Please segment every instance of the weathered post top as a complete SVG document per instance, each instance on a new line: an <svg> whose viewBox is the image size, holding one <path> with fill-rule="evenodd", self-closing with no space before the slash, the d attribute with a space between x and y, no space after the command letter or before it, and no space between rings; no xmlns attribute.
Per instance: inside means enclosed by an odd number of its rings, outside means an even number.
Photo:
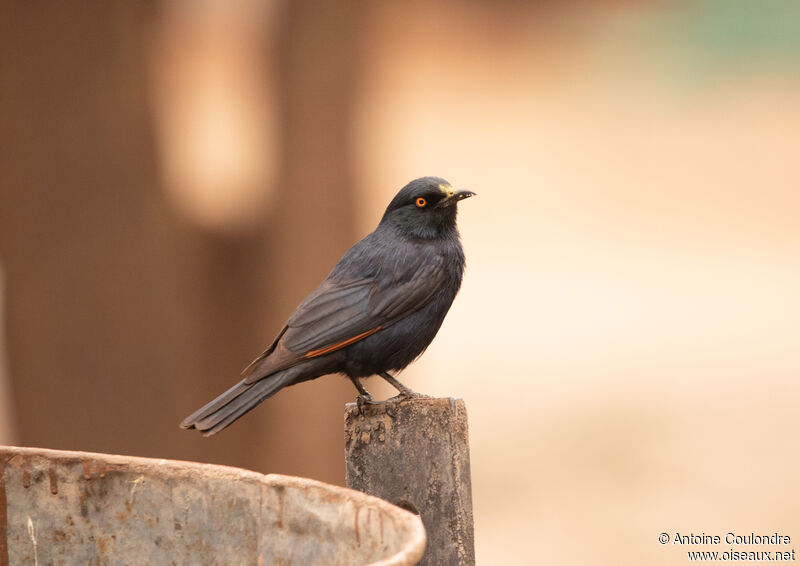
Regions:
<svg viewBox="0 0 800 566"><path fill-rule="evenodd" d="M427 548L420 565L474 565L474 539L467 416L464 400L452 398L412 398L393 404L365 405L361 413L355 404L347 404L345 411L346 478L348 487L373 495L420 514L427 533Z"/></svg>

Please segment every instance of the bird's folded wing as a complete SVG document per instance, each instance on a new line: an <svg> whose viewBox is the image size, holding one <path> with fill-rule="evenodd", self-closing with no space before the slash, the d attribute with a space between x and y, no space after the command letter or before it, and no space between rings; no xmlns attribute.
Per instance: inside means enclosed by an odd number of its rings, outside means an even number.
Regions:
<svg viewBox="0 0 800 566"><path fill-rule="evenodd" d="M309 352L338 343L370 330L380 323L370 315L368 304L376 282L373 278L352 281L344 284L332 279L327 279L300 305L287 322L287 332L283 343L289 350L303 356Z"/></svg>
<svg viewBox="0 0 800 566"><path fill-rule="evenodd" d="M390 269L380 269L371 277L358 279L339 276L329 277L303 301L289 319L277 341L245 370L246 382L251 383L274 372L290 367L305 360L333 352L365 338L374 333L393 324L427 304L442 285L445 271L442 258L436 254L420 255Z"/></svg>
<svg viewBox="0 0 800 566"><path fill-rule="evenodd" d="M378 329L387 327L425 305L440 287L444 264L439 256L428 256L425 261L415 262L404 269L383 270L373 277L339 285L333 280L328 280L300 306L289 320L283 342L288 349L309 358L309 353L321 351L327 353L337 346L343 347L366 337Z"/></svg>

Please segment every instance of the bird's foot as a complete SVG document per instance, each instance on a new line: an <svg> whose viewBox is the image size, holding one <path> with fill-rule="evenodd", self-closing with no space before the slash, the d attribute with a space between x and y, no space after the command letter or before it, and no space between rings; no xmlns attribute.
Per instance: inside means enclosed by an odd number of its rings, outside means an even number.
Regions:
<svg viewBox="0 0 800 566"><path fill-rule="evenodd" d="M359 395L356 400L357 409L360 416L365 416L364 412L365 406L382 406L388 415L392 417L396 416L396 404L402 400L408 398L399 395L389 399L381 401L374 401L370 395Z"/></svg>
<svg viewBox="0 0 800 566"><path fill-rule="evenodd" d="M401 390L399 394L382 402L385 408L387 414L391 417L395 417L397 413L397 409L398 405L410 399L434 398L432 396L426 395L407 388L405 390Z"/></svg>
<svg viewBox="0 0 800 566"><path fill-rule="evenodd" d="M363 416L364 406L369 405L376 405L380 403L374 401L369 393L365 394L360 394L357 398L356 403L359 414Z"/></svg>
<svg viewBox="0 0 800 566"><path fill-rule="evenodd" d="M396 399L399 401L410 399L419 398L433 398L432 396L417 392L405 386L399 390L399 394L391 399Z"/></svg>

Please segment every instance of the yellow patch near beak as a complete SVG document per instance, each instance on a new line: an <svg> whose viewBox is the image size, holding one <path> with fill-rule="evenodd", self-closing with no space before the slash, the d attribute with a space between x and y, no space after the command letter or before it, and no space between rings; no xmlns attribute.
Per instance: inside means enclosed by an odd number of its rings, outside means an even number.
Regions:
<svg viewBox="0 0 800 566"><path fill-rule="evenodd" d="M448 197L453 196L454 192L453 188L449 185L441 184L438 185L439 190L443 193Z"/></svg>

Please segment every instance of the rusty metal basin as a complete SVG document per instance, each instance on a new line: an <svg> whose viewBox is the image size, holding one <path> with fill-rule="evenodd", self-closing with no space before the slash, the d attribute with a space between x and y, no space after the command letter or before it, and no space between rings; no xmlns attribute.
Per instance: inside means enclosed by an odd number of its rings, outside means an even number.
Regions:
<svg viewBox="0 0 800 566"><path fill-rule="evenodd" d="M0 566L17 565L280 565L416 565L424 550L425 534L419 517L386 502L359 492L306 479L277 475L264 475L242 469L197 463L86 453L0 446Z"/></svg>

